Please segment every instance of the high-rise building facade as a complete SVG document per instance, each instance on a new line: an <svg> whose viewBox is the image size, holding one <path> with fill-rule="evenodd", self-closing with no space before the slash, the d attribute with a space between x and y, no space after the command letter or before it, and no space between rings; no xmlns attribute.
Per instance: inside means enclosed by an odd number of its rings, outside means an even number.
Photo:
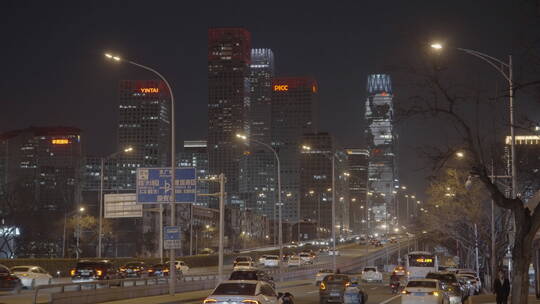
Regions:
<svg viewBox="0 0 540 304"><path fill-rule="evenodd" d="M134 151L121 157L116 175L122 188L126 190L135 190L135 184L136 168L141 167L160 167L168 165L170 146L170 97L169 92L164 82L159 80L122 80L119 86L119 112L117 149L121 150L130 146Z"/></svg>
<svg viewBox="0 0 540 304"><path fill-rule="evenodd" d="M278 153L280 160L283 209L283 219L287 221L294 222L299 221L298 205L300 198L300 154L302 135L305 133L315 133L317 125L318 85L314 78L310 77L278 77L273 80L271 104L271 118L272 144Z"/></svg>
<svg viewBox="0 0 540 304"><path fill-rule="evenodd" d="M121 150L128 147L133 149L131 153L118 155L118 157L107 162L107 168L112 168L111 176L106 173L103 178L114 188L104 193L134 192L137 168L170 166L170 95L166 84L159 80L122 80L119 86L119 111L117 149ZM135 254L142 254L144 250L142 239L145 233L152 232L158 238L159 228L151 230L147 227L156 227L158 212L144 212L143 219L137 218L114 219L115 234L118 240L106 255L114 253L123 256Z"/></svg>
<svg viewBox="0 0 540 304"><path fill-rule="evenodd" d="M245 28L213 28L208 31L208 116L209 121L208 132L208 149L210 174L215 175L224 173L227 179L226 188L228 202L240 202L239 193L240 160L243 154L243 144L235 137L236 133L249 134L249 124L247 118L250 103L249 86L251 51L251 35Z"/></svg>
<svg viewBox="0 0 540 304"><path fill-rule="evenodd" d="M12 131L0 134L0 173L2 180L0 187L0 194L5 200L6 205L16 204L18 210L26 210L24 214L18 214L16 210L6 209L7 217L1 219L4 225L16 225L21 230L21 238L18 243L21 248L19 253L45 257L60 257L62 253L62 221L58 221L76 210L81 201L81 181L82 157L81 130L73 127L32 127L25 129Z"/></svg>
<svg viewBox="0 0 540 304"><path fill-rule="evenodd" d="M350 206L349 210L350 222L350 226L354 233L366 232L367 224L367 196L368 174L369 151L367 149L347 148L345 150L348 157L349 167L349 184Z"/></svg>
<svg viewBox="0 0 540 304"><path fill-rule="evenodd" d="M191 167L196 169L196 175L198 179L208 179L209 176L207 141L205 140L186 140L184 143L183 150L177 159L177 167ZM195 205L198 206L207 208L212 207L218 208L217 200L207 196L197 196ZM209 181L201 181L197 183L197 194L209 194Z"/></svg>
<svg viewBox="0 0 540 304"><path fill-rule="evenodd" d="M350 176L349 169L348 157L344 150L337 144L335 138L328 133L324 132L317 133L307 133L302 136L301 145L310 148L301 150L300 171L300 217L305 222L311 222L318 223L320 237L326 236L331 232L332 222L332 193L333 189L332 180L332 162L334 162L335 196L335 209L336 225L341 233L347 232L350 228L350 206L349 183Z"/></svg>
<svg viewBox="0 0 540 304"><path fill-rule="evenodd" d="M368 127L366 130L366 141L370 152L368 172L368 189L372 194L370 197L369 206L372 210L373 218L374 222L384 222L388 224L388 220L391 216L390 211L395 209L392 206L395 189L399 187L398 182L396 160L396 143L397 137L393 123L393 96L390 76L385 74L373 74L368 76L367 85L368 96L366 102L366 107L365 116Z"/></svg>
<svg viewBox="0 0 540 304"><path fill-rule="evenodd" d="M246 144L240 172L240 191L246 203L246 208L272 219L275 214L277 197L276 162L273 152L256 141L267 144L271 143L271 110L272 80L274 76L274 55L270 49L251 49L250 80L250 107L248 116L250 137L251 141Z"/></svg>

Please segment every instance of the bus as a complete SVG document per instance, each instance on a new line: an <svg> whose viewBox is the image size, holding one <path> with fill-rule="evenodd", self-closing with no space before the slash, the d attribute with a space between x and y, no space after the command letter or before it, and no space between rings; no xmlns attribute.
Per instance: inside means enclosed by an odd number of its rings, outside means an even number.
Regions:
<svg viewBox="0 0 540 304"><path fill-rule="evenodd" d="M437 256L429 252L425 251L414 251L406 254L406 267L408 279L412 279L425 278L429 272L438 272L438 263Z"/></svg>

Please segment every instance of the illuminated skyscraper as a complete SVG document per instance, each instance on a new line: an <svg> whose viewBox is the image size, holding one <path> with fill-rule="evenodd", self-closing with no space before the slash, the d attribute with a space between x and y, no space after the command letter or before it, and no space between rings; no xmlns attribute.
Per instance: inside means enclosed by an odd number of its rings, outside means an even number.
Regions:
<svg viewBox="0 0 540 304"><path fill-rule="evenodd" d="M281 165L281 177L283 208L283 218L288 221L295 222L299 220L298 207L298 203L300 200L300 154L302 135L305 133L314 133L317 129L318 86L316 80L310 77L278 77L273 80L271 108L272 110L271 122L272 130L272 144L279 154Z"/></svg>
<svg viewBox="0 0 540 304"><path fill-rule="evenodd" d="M349 214L350 216L350 225L353 232L358 233L363 232L364 234L367 227L367 193L368 175L369 151L365 149L347 148L345 150L348 157L350 178L349 178L350 210Z"/></svg>
<svg viewBox="0 0 540 304"><path fill-rule="evenodd" d="M272 219L275 213L275 203L277 199L276 170L275 158L272 152L262 145L254 142L250 142L245 147L244 157L242 159L240 181L240 189L243 198L246 202L246 208L253 210L258 214L262 214ZM267 144L271 143L271 111L272 79L274 75L274 59L273 52L269 49L251 49L251 55L250 74L249 78L250 84L250 106L248 118L250 129L250 138Z"/></svg>
<svg viewBox="0 0 540 304"><path fill-rule="evenodd" d="M208 116L209 122L208 135L209 170L212 175L224 173L227 179L226 188L228 202L240 202L239 193L240 162L245 146L235 137L236 133L245 133L249 136L249 124L247 118L250 103L249 88L249 78L251 54L251 34L244 28L213 28L208 30Z"/></svg>
<svg viewBox="0 0 540 304"><path fill-rule="evenodd" d="M396 142L397 138L393 124L393 96L390 76L383 74L373 74L368 76L367 85L368 96L366 102L366 107L365 116L368 127L366 130L366 140L370 153L368 171L368 188L371 193L369 205L372 209L373 220L376 222L383 222L387 223L391 218L390 210L394 210L391 205L394 201L394 196L393 192L398 186L396 159Z"/></svg>

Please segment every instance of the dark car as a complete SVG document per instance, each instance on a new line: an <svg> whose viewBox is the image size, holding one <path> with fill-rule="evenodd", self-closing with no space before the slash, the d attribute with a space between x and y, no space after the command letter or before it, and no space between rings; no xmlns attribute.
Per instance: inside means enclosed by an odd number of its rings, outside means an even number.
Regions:
<svg viewBox="0 0 540 304"><path fill-rule="evenodd" d="M324 304L332 302L343 303L344 301L344 294L346 287L350 285L351 281L348 275L338 274L332 274L324 277L324 278L319 286L319 290L320 304Z"/></svg>
<svg viewBox="0 0 540 304"><path fill-rule="evenodd" d="M269 274L264 271L260 270L238 270L232 272L229 278L229 280L250 280L263 281L269 284L275 289L275 283L273 279Z"/></svg>
<svg viewBox="0 0 540 304"><path fill-rule="evenodd" d="M11 272L8 268L3 265L0 265L0 291L7 291L18 294L22 288L22 284L20 279L12 273Z"/></svg>
<svg viewBox="0 0 540 304"><path fill-rule="evenodd" d="M240 256L236 257L233 263L233 267L239 262L249 262L253 263L253 261L251 257L249 256Z"/></svg>
<svg viewBox="0 0 540 304"><path fill-rule="evenodd" d="M164 263L162 264L156 264L148 268L148 276L160 277L164 277L169 276L170 270L169 263ZM178 278L180 278L182 274L182 272L181 271L177 269L176 272Z"/></svg>
<svg viewBox="0 0 540 304"><path fill-rule="evenodd" d="M143 262L130 262L120 267L120 272L123 278L131 277L142 277L148 275L147 267L145 263Z"/></svg>
<svg viewBox="0 0 540 304"><path fill-rule="evenodd" d="M436 279L440 281L442 289L446 292L449 298L451 303L457 302L461 302L465 300L467 295L463 288L459 282L457 277L454 273L450 272L431 272L426 275L426 279Z"/></svg>
<svg viewBox="0 0 540 304"><path fill-rule="evenodd" d="M119 271L117 267L109 260L82 260L77 263L75 268L71 269L70 274L72 282L84 282L100 280L109 280L122 278Z"/></svg>

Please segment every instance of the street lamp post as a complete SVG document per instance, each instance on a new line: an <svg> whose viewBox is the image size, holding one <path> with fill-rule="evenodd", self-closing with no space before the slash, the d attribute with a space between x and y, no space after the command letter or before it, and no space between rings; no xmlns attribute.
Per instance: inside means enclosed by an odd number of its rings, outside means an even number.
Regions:
<svg viewBox="0 0 540 304"><path fill-rule="evenodd" d="M104 217L103 211L104 205L103 207L104 193L103 195L104 189L104 170L105 162L109 159L123 152L126 153L130 152L134 149L132 147L128 147L122 151L118 151L106 157L101 158L100 186L99 219L98 238L98 242L97 255L100 259L102 255L102 239L103 215Z"/></svg>
<svg viewBox="0 0 540 304"><path fill-rule="evenodd" d="M171 211L170 220L170 225L173 226L175 225L175 168L175 109L174 95L171 86L164 76L157 71L147 66L129 60L123 59L118 56L114 56L110 54L105 54L106 57L118 62L126 62L151 72L158 76L166 85L170 94L171 102L171 172L171 192L170 207ZM170 266L169 294L174 295L175 293L176 271L172 271L175 267L175 249L170 249ZM163 230L163 223L161 223L160 229Z"/></svg>
<svg viewBox="0 0 540 304"><path fill-rule="evenodd" d="M512 194L512 198L516 199L517 191L517 176L516 161L515 144L514 101L513 63L512 55L508 55L508 62L504 62L496 58L481 52L469 49L461 48L455 48L455 49L480 59L493 67L508 81L509 89L509 111L511 142L511 160ZM442 50L444 46L440 43L433 43L430 47L436 50ZM506 73L505 69L509 70Z"/></svg>
<svg viewBox="0 0 540 304"><path fill-rule="evenodd" d="M80 242L81 228L81 224L82 212L86 211L84 207L80 207L78 211L79 211L78 217L77 220L77 224L76 243L76 259L79 259L80 251Z"/></svg>
<svg viewBox="0 0 540 304"><path fill-rule="evenodd" d="M283 244L282 221L282 210L281 187L281 177L280 160L278 154L272 146L260 141L253 139L241 134L236 134L236 137L245 141L249 141L254 142L263 146L272 151L276 159L277 167L278 192L278 236L279 252L280 258L279 256L280 274L280 280L282 280L281 272L282 266L281 268L282 263L281 261L283 257Z"/></svg>

